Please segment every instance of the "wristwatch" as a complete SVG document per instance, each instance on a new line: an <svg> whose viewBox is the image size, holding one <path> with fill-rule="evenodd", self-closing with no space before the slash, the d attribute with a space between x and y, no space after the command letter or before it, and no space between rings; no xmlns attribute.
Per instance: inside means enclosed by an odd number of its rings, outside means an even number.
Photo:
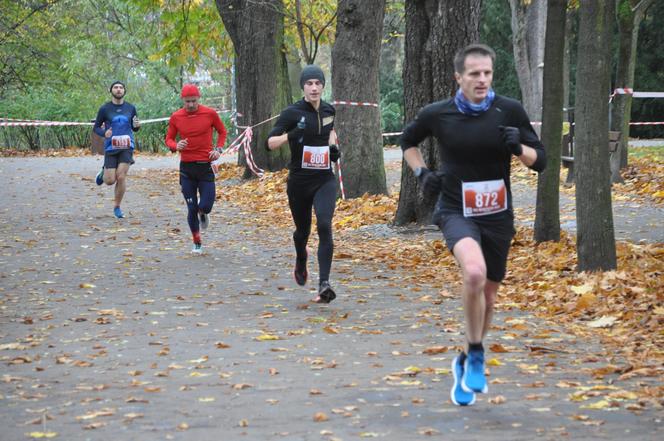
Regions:
<svg viewBox="0 0 664 441"><path fill-rule="evenodd" d="M425 167L416 167L414 171L414 176L417 178L419 178L421 174L422 174L425 169Z"/></svg>

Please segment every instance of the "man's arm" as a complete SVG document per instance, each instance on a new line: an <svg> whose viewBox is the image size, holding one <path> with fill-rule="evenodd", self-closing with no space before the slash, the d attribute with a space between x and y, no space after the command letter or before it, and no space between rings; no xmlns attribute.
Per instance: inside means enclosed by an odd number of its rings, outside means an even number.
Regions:
<svg viewBox="0 0 664 441"><path fill-rule="evenodd" d="M174 116L172 115L169 120L169 123L165 141L166 146L173 152L175 152L177 148L177 142L175 138L177 134L177 130L174 119Z"/></svg>
<svg viewBox="0 0 664 441"><path fill-rule="evenodd" d="M132 106L133 110L132 112L133 114L131 119L132 123L132 130L135 132L139 131L141 126L141 123L137 115L137 112L135 106Z"/></svg>
<svg viewBox="0 0 664 441"><path fill-rule="evenodd" d="M414 171L418 168L427 168L425 163L419 147L415 146L411 146L403 151L403 156L410 168Z"/></svg>
<svg viewBox="0 0 664 441"><path fill-rule="evenodd" d="M105 122L104 114L104 110L105 106L102 106L98 111L93 128L94 132L101 137L105 137L104 120Z"/></svg>
<svg viewBox="0 0 664 441"><path fill-rule="evenodd" d="M276 149L280 147L288 141L288 130L292 129L292 126L289 122L288 114L288 110L284 110L280 115L277 121L272 129L268 135L268 139L266 144L267 150L272 150Z"/></svg>

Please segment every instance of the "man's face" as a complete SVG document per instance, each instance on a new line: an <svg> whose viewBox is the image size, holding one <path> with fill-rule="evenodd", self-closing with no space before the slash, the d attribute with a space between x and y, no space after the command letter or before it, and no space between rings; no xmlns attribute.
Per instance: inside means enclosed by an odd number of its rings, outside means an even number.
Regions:
<svg viewBox="0 0 664 441"><path fill-rule="evenodd" d="M480 103L487 95L492 83L493 75L492 57L479 54L469 54L464 61L464 73L455 72L455 77L466 99L474 103Z"/></svg>
<svg viewBox="0 0 664 441"><path fill-rule="evenodd" d="M184 107L187 112L194 112L197 110L199 97L195 96L191 96L189 97L184 97L183 100Z"/></svg>
<svg viewBox="0 0 664 441"><path fill-rule="evenodd" d="M116 99L122 99L125 95L125 89L123 85L121 84L116 84L112 86L111 92L112 96Z"/></svg>
<svg viewBox="0 0 664 441"><path fill-rule="evenodd" d="M316 79L311 79L306 81L305 82L303 88L304 96L306 101L311 102L315 102L320 101L323 88L324 88L323 84L320 80Z"/></svg>

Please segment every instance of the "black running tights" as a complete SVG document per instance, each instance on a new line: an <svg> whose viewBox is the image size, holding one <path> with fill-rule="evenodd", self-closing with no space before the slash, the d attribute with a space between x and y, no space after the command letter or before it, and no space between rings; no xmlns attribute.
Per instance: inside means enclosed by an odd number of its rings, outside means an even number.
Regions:
<svg viewBox="0 0 664 441"><path fill-rule="evenodd" d="M317 221L317 229L319 237L318 255L320 281L328 281L332 262L333 250L332 218L334 213L336 200L336 181L333 174L327 179L314 183L309 182L305 184L289 179L287 189L290 208L296 229L293 235L297 259L303 261L307 258L306 247L311 230L312 216L312 206L315 212Z"/></svg>

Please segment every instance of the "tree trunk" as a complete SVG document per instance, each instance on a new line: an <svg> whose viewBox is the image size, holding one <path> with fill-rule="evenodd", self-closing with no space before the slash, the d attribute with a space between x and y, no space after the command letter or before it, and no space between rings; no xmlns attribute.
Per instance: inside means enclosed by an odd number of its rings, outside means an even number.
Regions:
<svg viewBox="0 0 664 441"><path fill-rule="evenodd" d="M511 28L516 70L522 94L522 101L531 121L541 121L542 109L542 94L544 50L544 41L546 28L547 0L534 0L527 2L520 0L509 0L512 15Z"/></svg>
<svg viewBox="0 0 664 441"><path fill-rule="evenodd" d="M564 92L563 73L564 62L566 9L567 0L549 0L546 28L546 45L543 78L542 140L546 149L548 161L546 169L539 174L538 178L535 229L534 233L536 241L560 241L559 190L559 181L561 158L561 151Z"/></svg>
<svg viewBox="0 0 664 441"><path fill-rule="evenodd" d="M607 92L610 86L611 49L610 38L615 2L601 0L584 0L580 5L580 18L576 94L575 167L578 271L608 270L616 268L616 251L612 211L608 143L608 107Z"/></svg>
<svg viewBox="0 0 664 441"><path fill-rule="evenodd" d="M332 52L332 88L336 100L379 103L379 63L385 0L339 0L335 42ZM342 159L344 187L347 197L357 197L366 193L375 194L386 194L387 190L382 145L380 114L379 107L363 106L336 105L335 130L338 134Z"/></svg>
<svg viewBox="0 0 664 441"><path fill-rule="evenodd" d="M262 122L275 115L292 102L283 42L284 33L282 0L266 0L259 2L247 0L216 0L217 9L233 43L235 51L235 74L237 93L237 109L244 116L237 118L240 125L248 126ZM269 152L264 148L271 125L267 123L254 128L253 140L251 145L253 158L259 167L273 171L284 169L290 158L290 154L287 146ZM239 163L246 165L245 153L240 150ZM251 177L251 171L246 167L244 177Z"/></svg>
<svg viewBox="0 0 664 441"><path fill-rule="evenodd" d="M570 108L571 89L570 84L571 79L570 70L570 66L572 45L571 42L573 30L573 24L576 18L575 14L575 10L571 9L566 12L566 18L564 42L563 75L564 99L563 105L566 110ZM569 121L569 113L565 111L565 121Z"/></svg>
<svg viewBox="0 0 664 441"><path fill-rule="evenodd" d="M407 0L405 4L405 51L403 76L404 92L404 115L406 122L414 119L418 111L425 105L438 100L450 98L458 87L454 77L453 59L456 52L469 44L479 41L479 24L481 0ZM422 224L429 224L435 203L435 199L422 197L413 173L404 161L402 167L400 196L395 221L399 225L415 222ZM430 169L440 168L436 144L431 138L419 145L424 159Z"/></svg>
<svg viewBox="0 0 664 441"><path fill-rule="evenodd" d="M654 0L617 0L617 9L616 14L619 33L619 42L616 78L616 88L633 88L639 26L648 7L652 4ZM612 182L623 182L619 171L628 166L628 153L629 125L631 118L632 95L617 95L613 98L611 106L611 130L620 131L621 135L617 151L611 155L611 162Z"/></svg>

